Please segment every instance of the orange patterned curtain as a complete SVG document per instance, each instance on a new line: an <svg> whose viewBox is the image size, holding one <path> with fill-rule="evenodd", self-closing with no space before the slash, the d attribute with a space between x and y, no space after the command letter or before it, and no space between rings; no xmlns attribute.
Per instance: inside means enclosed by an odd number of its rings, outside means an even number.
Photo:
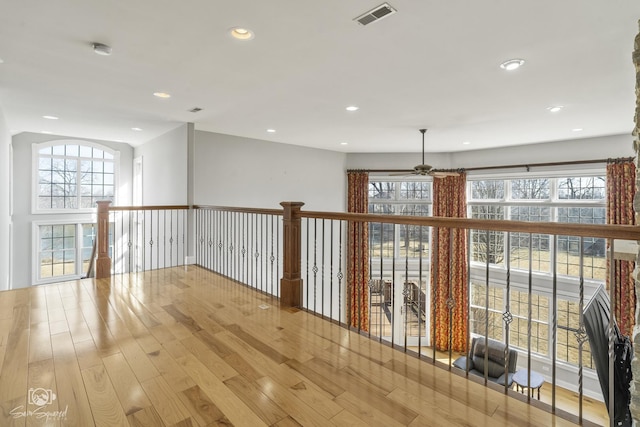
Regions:
<svg viewBox="0 0 640 427"><path fill-rule="evenodd" d="M633 207L633 200L635 192L636 169L633 161L611 161L607 166L607 224L635 225L635 217ZM633 273L635 263L631 261L615 260L615 271L614 275L615 289L614 313L621 331L624 335L631 336L634 325L636 300ZM607 287L610 287L609 274L607 274Z"/></svg>
<svg viewBox="0 0 640 427"><path fill-rule="evenodd" d="M451 314L451 333L452 337L451 346L453 351L466 351L467 337L468 301L467 256L467 244L466 231L459 229L440 228L434 235L433 240L437 239L438 249L437 254L432 249L431 264L431 298L432 302L431 321L435 328L435 337L430 337L438 350L449 350L449 327L450 323L449 304L453 307ZM433 186L433 216L462 218L466 217L466 174L462 173L458 176L450 176L443 178L435 178ZM437 265L437 278L434 273ZM432 241L432 248L436 247Z"/></svg>
<svg viewBox="0 0 640 427"><path fill-rule="evenodd" d="M348 222L348 253L347 276L347 323L351 326L368 332L369 316L369 294L368 290L369 272L368 245L368 222ZM368 213L368 173L357 171L348 173L348 212L359 213Z"/></svg>

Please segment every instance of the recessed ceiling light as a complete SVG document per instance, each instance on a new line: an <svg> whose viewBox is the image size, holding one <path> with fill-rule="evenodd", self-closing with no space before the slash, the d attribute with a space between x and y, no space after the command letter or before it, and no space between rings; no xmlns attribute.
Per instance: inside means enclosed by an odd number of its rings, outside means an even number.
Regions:
<svg viewBox="0 0 640 427"><path fill-rule="evenodd" d="M472 143L469 141L463 141L462 144L465 145L469 145Z"/></svg>
<svg viewBox="0 0 640 427"><path fill-rule="evenodd" d="M137 127L132 127L131 130L138 132L142 131L144 129Z"/></svg>
<svg viewBox="0 0 640 427"><path fill-rule="evenodd" d="M517 69L523 65L525 61L521 59L511 59L506 61L501 64L500 65L501 68L507 71L512 71Z"/></svg>
<svg viewBox="0 0 640 427"><path fill-rule="evenodd" d="M353 112L354 111L356 111L360 108L356 106L349 106L345 108L347 109L345 110Z"/></svg>
<svg viewBox="0 0 640 427"><path fill-rule="evenodd" d="M48 115L41 116L45 119L52 120L58 120L59 118L55 116L49 115Z"/></svg>
<svg viewBox="0 0 640 427"><path fill-rule="evenodd" d="M1 65L4 61L3 62L2 58L0 58L0 63Z"/></svg>
<svg viewBox="0 0 640 427"><path fill-rule="evenodd" d="M239 27L235 27L230 30L230 34L236 39L241 40L250 40L254 38L254 33L250 30L245 28Z"/></svg>
<svg viewBox="0 0 640 427"><path fill-rule="evenodd" d="M92 45L93 49L95 53L100 55L107 56L111 55L112 51L112 48L106 44L94 42Z"/></svg>
<svg viewBox="0 0 640 427"><path fill-rule="evenodd" d="M340 145L344 145L342 146L348 145L348 142L341 142Z"/></svg>
<svg viewBox="0 0 640 427"><path fill-rule="evenodd" d="M579 132L583 131L583 128L575 128L571 130L574 132Z"/></svg>
<svg viewBox="0 0 640 427"><path fill-rule="evenodd" d="M548 107L547 110L552 113L556 113L560 111L565 107L562 106L550 106L552 107Z"/></svg>
<svg viewBox="0 0 640 427"><path fill-rule="evenodd" d="M154 92L153 95L159 98L164 98L162 99L170 98L171 96L170 94L163 92Z"/></svg>
<svg viewBox="0 0 640 427"><path fill-rule="evenodd" d="M269 133L274 133L277 131L274 129L267 129L266 131Z"/></svg>

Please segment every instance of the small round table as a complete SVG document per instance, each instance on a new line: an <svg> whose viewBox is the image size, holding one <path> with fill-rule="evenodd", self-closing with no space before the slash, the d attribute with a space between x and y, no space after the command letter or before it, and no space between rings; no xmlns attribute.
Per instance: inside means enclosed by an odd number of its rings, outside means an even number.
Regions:
<svg viewBox="0 0 640 427"><path fill-rule="evenodd" d="M526 369L518 370L513 376L513 380L516 385L516 391L524 392L525 388L531 391L531 397L533 397L534 390L537 390L537 397L540 401L540 389L544 383L544 379L542 375L534 371L529 371ZM531 382L529 385L529 376Z"/></svg>

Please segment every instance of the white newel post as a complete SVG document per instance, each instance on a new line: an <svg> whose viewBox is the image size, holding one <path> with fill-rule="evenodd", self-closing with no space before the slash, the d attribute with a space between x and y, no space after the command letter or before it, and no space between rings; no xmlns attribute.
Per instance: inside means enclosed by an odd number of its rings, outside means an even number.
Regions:
<svg viewBox="0 0 640 427"><path fill-rule="evenodd" d="M633 425L640 425L640 304L638 303L640 294L640 250L637 254L635 271L634 272L636 295L636 313L635 326L633 332L634 356L632 363L632 369L633 379L631 385L631 402L630 407L633 420ZM632 57L636 72L636 83L635 90L637 102L634 119L636 124L633 131L634 141L634 148L636 156L636 166L637 170L636 179L636 193L634 199L634 209L636 217L636 224L640 224L640 175L638 174L640 166L639 156L640 154L640 31L635 39L634 45L634 49ZM640 30L640 19L638 22Z"/></svg>

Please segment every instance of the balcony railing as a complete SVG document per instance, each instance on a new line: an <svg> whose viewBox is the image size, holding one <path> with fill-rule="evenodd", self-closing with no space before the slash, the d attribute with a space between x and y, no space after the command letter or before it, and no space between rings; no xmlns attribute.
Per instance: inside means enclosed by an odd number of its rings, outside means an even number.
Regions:
<svg viewBox="0 0 640 427"><path fill-rule="evenodd" d="M113 208L111 213L128 212L122 217L98 222L103 227L115 223L114 239L121 249L114 249L114 273L161 268L183 263L187 255L193 256L196 264L280 299L281 305L301 308L362 334L492 387L518 398L525 399L567 418L586 424L601 424L600 420L587 420L582 413L587 385L592 395L600 393L595 370L588 368L582 311L594 289L605 282L604 277L584 276L585 264L598 265L610 274L619 240L640 241L640 227L630 226L549 223L302 211L302 203L282 202L283 210L196 206L187 212L187 207ZM506 345L505 353L514 348L520 355L518 367L527 373L528 384L532 384L531 372L541 370L545 381L546 403L536 402L532 394L522 395L508 385L498 386L490 381L486 370L483 377L476 377L451 365L460 354L467 354L472 337L497 338ZM468 295L460 300L449 294L444 307L434 305L433 277L443 268L430 253L453 252L454 244L440 248L435 235L460 233L467 247L466 270ZM350 277L349 259L355 247L367 247L367 276L363 287L358 287ZM385 250L384 231L397 229L412 242L396 242L399 250ZM453 323L465 322L466 346L458 351L452 349ZM498 266L491 244L496 235L501 235L507 259ZM576 392L575 402L561 404L556 398L560 386ZM351 227L358 224L370 231L368 241L353 241ZM609 413L613 413L614 361L610 356L609 367ZM559 314L558 302L565 298L578 307L577 313ZM576 353L567 361L558 360L557 349L560 344ZM433 342L438 331L445 331L445 348L437 349ZM614 336L613 321L608 325L609 355L613 355ZM550 236L548 247L535 247L534 242L541 235ZM604 239L606 249L593 251L593 239ZM576 268L559 270L559 257ZM547 273L536 272L535 263L548 265ZM511 254L518 254L518 266L511 267ZM450 273L444 279L448 287L456 278ZM612 302L616 297L616 288L608 291ZM456 318L461 303L465 318ZM447 311L446 316L436 316L438 309ZM436 324L439 317L447 319L446 324ZM577 322L568 324L570 316L577 316ZM517 242L517 250L510 248L511 242ZM135 250L145 254L140 261ZM130 239L143 233L144 239Z"/></svg>
<svg viewBox="0 0 640 427"><path fill-rule="evenodd" d="M99 202L98 221L98 254L96 272L96 278L105 277L109 275L144 271L184 265L187 257L187 248L188 206L151 206L129 207L108 206L110 202ZM109 243L101 246L100 241ZM109 232L105 232L105 227L109 227Z"/></svg>

